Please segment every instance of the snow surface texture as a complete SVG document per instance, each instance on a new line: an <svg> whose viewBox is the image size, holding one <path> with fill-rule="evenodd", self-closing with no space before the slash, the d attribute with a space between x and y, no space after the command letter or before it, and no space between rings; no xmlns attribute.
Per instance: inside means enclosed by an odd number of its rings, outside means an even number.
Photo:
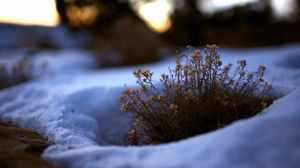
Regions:
<svg viewBox="0 0 300 168"><path fill-rule="evenodd" d="M60 167L93 168L123 168L128 167L139 168L143 167L150 168L224 167L268 167L272 168L281 167L298 167L300 163L300 111L299 107L300 99L300 45L283 47L247 50L236 50L226 49L219 51L223 61L235 63L238 59L247 59L249 69L255 70L261 63L267 67L266 79L275 87L274 92L282 97L274 102L270 107L265 110L263 115L245 120L238 121L222 129L206 134L197 136L177 142L153 146L135 147L126 147L118 146L121 138L128 130L130 126L131 116L120 112L120 103L118 98L126 83L127 87L136 87L135 80L131 72L137 67L112 69L87 72L75 75L59 73L49 78L38 79L24 84L0 91L0 119L40 133L56 143L49 147L43 154L44 159ZM152 65L143 65L154 71L156 77L173 65L174 60L168 60Z"/></svg>

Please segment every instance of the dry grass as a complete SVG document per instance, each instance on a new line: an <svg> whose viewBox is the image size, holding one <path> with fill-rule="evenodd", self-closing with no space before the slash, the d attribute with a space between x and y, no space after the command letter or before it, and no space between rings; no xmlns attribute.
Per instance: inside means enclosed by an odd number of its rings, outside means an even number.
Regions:
<svg viewBox="0 0 300 168"><path fill-rule="evenodd" d="M0 89L6 88L25 82L31 80L32 78L30 75L30 71L35 68L35 66L31 59L25 57L17 61L12 65L8 65L3 63L1 64L0 62ZM39 67L36 68L45 69L46 69L48 65L47 61L42 64L37 66Z"/></svg>
<svg viewBox="0 0 300 168"><path fill-rule="evenodd" d="M138 70L134 72L137 82L141 86L139 90L128 89L122 93L121 99L124 111L133 113L136 117L131 130L125 138L125 142L135 145L155 144L171 142L211 131L225 126L236 120L253 116L259 113L272 102L265 97L271 89L271 85L264 81L263 77L265 72L265 66L260 66L256 72L249 72L246 68L247 64L245 60L239 60L235 69L231 64L223 66L217 51L217 45L209 45L201 51L196 49L186 60L183 65L181 57L177 57L176 61L176 65L174 69L170 69L168 74L161 74L160 82L156 82L152 79L153 73L148 70Z"/></svg>
<svg viewBox="0 0 300 168"><path fill-rule="evenodd" d="M41 159L41 155L46 148L51 144L48 140L33 132L8 124L0 123L0 167L3 168L55 168L44 160Z"/></svg>
<svg viewBox="0 0 300 168"><path fill-rule="evenodd" d="M30 61L27 61L29 60L25 58L15 63L11 67L4 64L0 64L0 78L1 80L0 85L0 89L9 87L29 80L29 78L27 74L27 71L30 66L31 69L32 65Z"/></svg>

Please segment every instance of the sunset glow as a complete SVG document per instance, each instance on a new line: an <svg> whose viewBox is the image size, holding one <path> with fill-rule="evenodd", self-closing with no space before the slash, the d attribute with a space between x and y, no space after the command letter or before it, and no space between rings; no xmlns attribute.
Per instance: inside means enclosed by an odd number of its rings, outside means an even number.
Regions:
<svg viewBox="0 0 300 168"><path fill-rule="evenodd" d="M138 6L137 5L137 9L138 13L143 20L147 23L147 25L155 31L160 32L164 32L168 30L171 26L170 14L171 10L171 4L164 0L157 0L155 1Z"/></svg>
<svg viewBox="0 0 300 168"><path fill-rule="evenodd" d="M55 26L59 24L59 16L57 10L56 12L56 7L55 0L0 0L0 22L3 23L17 24L28 25L51 26Z"/></svg>

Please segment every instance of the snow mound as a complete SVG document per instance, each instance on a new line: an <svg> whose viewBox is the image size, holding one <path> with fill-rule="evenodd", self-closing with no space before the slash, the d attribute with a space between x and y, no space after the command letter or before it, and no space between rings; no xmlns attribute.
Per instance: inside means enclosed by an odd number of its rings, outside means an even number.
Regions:
<svg viewBox="0 0 300 168"><path fill-rule="evenodd" d="M297 106L299 102L300 90L298 90L274 103L269 109L264 111L269 114L263 116L242 121L237 122L223 129L208 134L169 144L143 147L121 147L111 146L105 147L94 145L76 148L64 148L59 145L49 148L44 155L45 159L63 166L72 167L124 167L161 167L163 168L170 167L206 167L297 167L300 163L300 134L298 130L300 126L300 112Z"/></svg>
<svg viewBox="0 0 300 168"><path fill-rule="evenodd" d="M128 167L138 168L143 167L155 168L182 167L285 167L297 167L300 163L300 114L299 106L300 100L300 68L288 68L278 63L288 60L291 54L300 52L300 47L296 45L274 48L247 50L235 50L229 49L221 50L220 54L225 63L230 62L234 63L240 59L247 59L250 70L255 70L261 63L267 67L266 79L274 86L274 93L283 96L265 110L263 115L249 119L238 121L222 129L206 134L197 136L177 142L153 146L135 147L125 147L119 146L121 138L130 128L131 115L120 112L119 97L126 83L127 87L136 87L135 80L131 74L132 70L138 67L119 68L97 71L91 71L74 75L69 73L61 73L50 78L42 78L17 86L0 91L0 120L7 122L11 122L25 128L38 132L56 143L44 151L43 158L60 167L73 167L84 168L103 167L107 168ZM159 73L166 72L173 63L173 60L167 60L157 64L142 66L153 70L157 77Z"/></svg>

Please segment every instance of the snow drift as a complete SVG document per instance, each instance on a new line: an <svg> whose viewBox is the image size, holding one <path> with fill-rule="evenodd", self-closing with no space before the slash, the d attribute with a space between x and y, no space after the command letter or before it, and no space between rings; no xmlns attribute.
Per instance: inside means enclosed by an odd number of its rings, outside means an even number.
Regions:
<svg viewBox="0 0 300 168"><path fill-rule="evenodd" d="M109 168L122 167L147 167L152 168L183 167L297 167L300 163L300 121L300 112L299 108L300 98L300 48L298 44L284 47L247 50L236 50L226 49L220 51L221 58L226 63L230 62L234 63L240 59L248 59L248 68L254 70L261 64L267 67L266 79L274 86L274 93L282 97L274 102L269 108L265 109L263 115L245 120L238 121L222 129L177 142L153 146L135 147L127 147L119 146L121 137L127 132L130 126L131 116L120 112L120 103L118 99L126 82L127 88L136 86L134 77L130 74L136 67L110 69L97 71L91 71L73 74L60 72L46 78L40 78L30 82L0 91L0 119L5 122L11 122L20 126L37 132L47 137L55 143L44 152L43 158L60 167L76 167L80 168L105 167ZM157 64L141 66L152 69L157 76L173 65L173 60L167 60Z"/></svg>

